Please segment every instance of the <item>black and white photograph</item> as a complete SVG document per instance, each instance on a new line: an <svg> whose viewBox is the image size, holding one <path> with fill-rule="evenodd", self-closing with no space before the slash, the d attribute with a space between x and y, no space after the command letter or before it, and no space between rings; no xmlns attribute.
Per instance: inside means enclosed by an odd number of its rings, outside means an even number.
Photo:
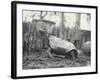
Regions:
<svg viewBox="0 0 100 80"><path fill-rule="evenodd" d="M18 78L41 77L67 75L89 74L93 74L97 73L97 41L96 43L97 35L97 8L96 6L76 5L59 4L45 3L24 2L20 2L14 1L16 2L12 2L12 42L12 70L12 78Z"/></svg>
<svg viewBox="0 0 100 80"><path fill-rule="evenodd" d="M23 49L23 69L32 69L51 68L57 68L70 67L91 66L91 24L90 26L91 18L91 14L87 13L79 13L61 12L57 12L39 11L33 11L23 10Z"/></svg>

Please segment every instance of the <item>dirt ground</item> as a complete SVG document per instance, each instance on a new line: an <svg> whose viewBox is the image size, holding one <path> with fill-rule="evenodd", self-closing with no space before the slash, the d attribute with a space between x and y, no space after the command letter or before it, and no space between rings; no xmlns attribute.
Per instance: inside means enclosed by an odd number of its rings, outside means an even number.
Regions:
<svg viewBox="0 0 100 80"><path fill-rule="evenodd" d="M26 55L23 56L23 69L26 69L24 70L29 69L36 69L51 68L57 68L72 67L79 67L90 66L91 65L90 61L91 63L90 57L86 56L83 54L78 55L78 59L77 57L76 61L72 61L63 57L60 57L56 55L56 57L52 58L54 59L49 58L47 54L45 52L39 53L41 52L31 52L30 54Z"/></svg>

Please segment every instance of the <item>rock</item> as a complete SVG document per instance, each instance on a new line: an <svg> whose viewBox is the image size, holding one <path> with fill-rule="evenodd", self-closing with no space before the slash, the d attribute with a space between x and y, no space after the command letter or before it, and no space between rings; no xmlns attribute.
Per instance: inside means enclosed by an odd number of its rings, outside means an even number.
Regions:
<svg viewBox="0 0 100 80"><path fill-rule="evenodd" d="M92 42L88 41L84 43L83 42L81 49L85 55L90 56L91 52L91 43Z"/></svg>

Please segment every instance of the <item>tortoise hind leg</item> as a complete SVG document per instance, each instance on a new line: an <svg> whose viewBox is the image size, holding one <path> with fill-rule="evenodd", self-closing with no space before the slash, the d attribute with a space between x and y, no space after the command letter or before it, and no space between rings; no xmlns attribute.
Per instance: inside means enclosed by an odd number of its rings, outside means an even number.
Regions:
<svg viewBox="0 0 100 80"><path fill-rule="evenodd" d="M72 60L76 60L76 59L78 55L77 51L75 50L73 50L69 53L71 53L72 59Z"/></svg>
<svg viewBox="0 0 100 80"><path fill-rule="evenodd" d="M69 60L75 61L78 55L77 51L75 50L71 50L70 52L66 53L66 58L71 59Z"/></svg>

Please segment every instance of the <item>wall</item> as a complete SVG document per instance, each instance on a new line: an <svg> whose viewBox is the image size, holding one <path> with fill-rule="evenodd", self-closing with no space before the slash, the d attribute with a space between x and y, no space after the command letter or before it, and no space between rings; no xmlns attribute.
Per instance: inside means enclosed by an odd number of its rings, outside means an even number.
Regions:
<svg viewBox="0 0 100 80"><path fill-rule="evenodd" d="M10 67L11 63L11 16L10 11L11 7L10 2L11 4L11 0L1 0L0 5L0 11L1 9L0 14L0 38L1 36L0 41L0 56L1 54L0 59L0 80L11 80L10 75L10 73L11 69L10 71L11 65ZM70 76L58 77L54 77L42 78L42 80L56 80L56 79L59 80L99 80L100 78L100 68L99 70L99 74L84 75ZM30 1L44 2L48 2L53 3L53 2L57 3L76 4L91 5L98 5L100 8L100 0L32 0ZM28 80L41 80L40 78L35 78L37 79L25 79ZM98 34L100 34L100 33L99 29L100 30L98 26ZM100 37L99 36L98 41L100 41ZM97 17L99 17L99 21L100 19L100 15ZM97 55L99 56L97 57L100 57L100 55L100 54ZM99 53L100 53L100 50L99 50L98 54ZM100 67L100 64L97 65ZM100 26L100 23L99 23L99 27ZM97 43L100 44L100 42ZM97 46L100 47L100 45ZM100 58L99 58L99 60L100 62ZM100 10L99 13L100 14Z"/></svg>

